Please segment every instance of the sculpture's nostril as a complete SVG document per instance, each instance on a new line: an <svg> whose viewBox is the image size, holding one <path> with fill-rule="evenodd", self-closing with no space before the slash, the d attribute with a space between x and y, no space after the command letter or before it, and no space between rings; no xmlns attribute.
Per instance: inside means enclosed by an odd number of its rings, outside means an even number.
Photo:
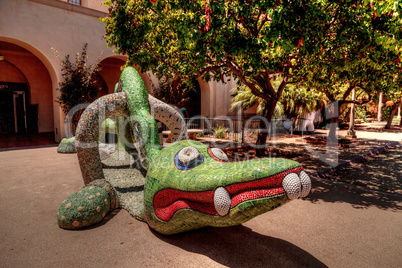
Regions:
<svg viewBox="0 0 402 268"><path fill-rule="evenodd" d="M311 189L311 180L310 178L305 171L301 171L299 176L302 188L301 192L300 197L306 197L309 193Z"/></svg>
<svg viewBox="0 0 402 268"><path fill-rule="evenodd" d="M282 183L283 188L286 193L288 198L291 199L296 199L300 197L301 193L301 183L299 177L296 173L290 173L286 175L283 180Z"/></svg>
<svg viewBox="0 0 402 268"><path fill-rule="evenodd" d="M229 212L231 205L232 201L230 197L229 192L223 187L219 187L215 190L214 195L214 205L217 212L219 216L226 216Z"/></svg>

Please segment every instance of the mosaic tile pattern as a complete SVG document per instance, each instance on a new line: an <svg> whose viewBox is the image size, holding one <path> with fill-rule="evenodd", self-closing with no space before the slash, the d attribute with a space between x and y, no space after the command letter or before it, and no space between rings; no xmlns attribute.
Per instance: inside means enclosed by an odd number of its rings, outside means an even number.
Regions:
<svg viewBox="0 0 402 268"><path fill-rule="evenodd" d="M116 115L115 118L117 134L118 137L116 146L116 150L129 151L133 149L134 149L135 137L134 139L129 120L128 118L122 115ZM118 82L115 86L115 93L123 92L122 89L122 83Z"/></svg>
<svg viewBox="0 0 402 268"><path fill-rule="evenodd" d="M62 139L59 145L58 144L57 152L60 153L76 153L75 142L75 137L71 137L73 138L66 138Z"/></svg>
<svg viewBox="0 0 402 268"><path fill-rule="evenodd" d="M227 163L215 158L207 146L197 141L187 140L174 143L162 150L156 158L154 158L147 173L144 196L145 216L146 222L155 230L164 234L173 234L207 226L228 226L240 224L252 218L275 208L289 201L286 191L282 187L282 179L289 175L298 179L298 184L301 189L299 177L302 167L295 161L284 159L256 159L249 161ZM175 160L179 152L185 147L192 147L199 151L203 158L203 162L189 169L183 169L178 166ZM230 197L230 208L227 208L228 199ZM214 203L218 199L224 203ZM218 188L219 199L215 192Z"/></svg>
<svg viewBox="0 0 402 268"><path fill-rule="evenodd" d="M122 116L118 115L120 116L115 116L117 133L117 139L116 150L120 150L127 151L134 149L134 146L135 140L133 137L130 125L130 123L126 117Z"/></svg>
<svg viewBox="0 0 402 268"><path fill-rule="evenodd" d="M188 139L188 135L186 126L185 122L180 113L180 112L173 107L157 99L150 95L149 94L148 98L151 108L151 113L154 118L159 121L163 122L168 128L171 132L172 138L172 142Z"/></svg>
<svg viewBox="0 0 402 268"><path fill-rule="evenodd" d="M141 77L135 69L131 67L126 67L122 73L120 79L122 90L127 93L128 109L130 112L129 120L133 130L135 140L140 143L140 147L139 151L143 152L140 156L145 154L145 159L142 160L146 168L152 160L160 151L158 128L155 120L150 111L150 107L148 101L148 93Z"/></svg>
<svg viewBox="0 0 402 268"><path fill-rule="evenodd" d="M103 220L104 217L109 213L111 205L110 204L110 198L107 192L101 188L96 186L86 186L66 199L60 207L57 218L58 224L61 228L68 229L77 229L89 226L97 223Z"/></svg>
<svg viewBox="0 0 402 268"><path fill-rule="evenodd" d="M311 181L299 163L285 159L257 159L241 162L228 162L225 153L218 149L212 149L199 142L191 140L178 141L161 150L159 146L159 134L154 117L169 126L176 139L187 137L184 121L175 109L149 96L139 74L132 68L127 68L123 71L116 93L98 99L85 110L78 125L76 136L76 147L85 187L72 195L63 203L58 215L58 223L60 227L68 229L82 228L101 221L110 210L121 207L138 219L147 222L152 229L163 234L173 234L208 226L228 226L240 224L258 215L278 207L292 199L307 195L311 188ZM98 141L99 127L103 120L113 115L121 115L128 118L136 143L137 151L116 150L102 163L99 154ZM154 108L151 112L148 100Z"/></svg>
<svg viewBox="0 0 402 268"><path fill-rule="evenodd" d="M84 180L85 185L89 184L91 181L99 179L104 179L104 175L102 169L101 160L99 154L98 144L99 130L101 125L105 119L114 115L126 115L128 118L127 97L125 93L116 93L104 96L98 99L86 108L82 115L76 130L76 147L78 159L80 163L81 172Z"/></svg>

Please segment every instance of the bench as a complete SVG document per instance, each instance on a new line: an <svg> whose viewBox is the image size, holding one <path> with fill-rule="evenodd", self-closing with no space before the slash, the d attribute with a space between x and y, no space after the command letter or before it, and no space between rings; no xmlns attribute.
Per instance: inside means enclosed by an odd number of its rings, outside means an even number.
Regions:
<svg viewBox="0 0 402 268"><path fill-rule="evenodd" d="M196 140L196 135L199 133L203 133L203 130L201 129L188 129L187 132L190 140L191 139ZM163 136L164 135L165 135L169 136L167 138L167 142L171 142L171 131L167 130L166 131L162 131Z"/></svg>

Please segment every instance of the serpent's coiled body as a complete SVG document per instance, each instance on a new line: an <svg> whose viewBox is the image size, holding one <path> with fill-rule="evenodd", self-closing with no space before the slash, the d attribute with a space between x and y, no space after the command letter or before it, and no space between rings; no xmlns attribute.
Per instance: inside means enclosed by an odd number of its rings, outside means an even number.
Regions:
<svg viewBox="0 0 402 268"><path fill-rule="evenodd" d="M176 139L187 137L183 118L171 107L148 95L144 83L135 68L128 67L123 71L120 81L121 92L105 96L92 103L83 114L77 128L76 139L77 152L84 181L86 186L63 202L58 214L58 223L61 228L76 229L94 224L102 220L108 212L121 205L119 199L122 189L106 179L103 172L98 150L99 125L106 118L112 115L123 115L128 118L135 137L138 153L146 172L145 182L142 199L134 205L129 202L122 207L130 211L135 206L139 213L130 213L138 218L147 222L152 229L164 234L173 234L208 226L228 226L243 223L262 213L276 208L292 199L306 196L311 188L311 181L299 163L285 159L256 159L248 161L230 163L224 152L217 148L209 148L200 142L189 140L178 141L161 150L159 146L159 137L155 119L160 120L168 126ZM129 190L123 189L125 194L130 194ZM132 194L140 188L134 187ZM154 110L150 106L148 100L152 103Z"/></svg>

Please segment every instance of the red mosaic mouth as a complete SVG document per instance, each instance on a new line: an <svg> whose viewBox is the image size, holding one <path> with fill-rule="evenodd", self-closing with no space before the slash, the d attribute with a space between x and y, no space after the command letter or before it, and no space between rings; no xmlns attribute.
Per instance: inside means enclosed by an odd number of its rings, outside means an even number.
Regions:
<svg viewBox="0 0 402 268"><path fill-rule="evenodd" d="M169 221L176 212L181 209L190 209L213 215L218 215L214 202L214 190L197 192L184 191L173 189L164 189L155 194L154 201L154 207L156 216L163 221ZM289 173L298 173L302 170L301 166L272 176L252 181L242 183L238 183L226 186L225 188L230 195L232 201L231 204L231 209L246 201L276 196L285 193L281 185L283 178Z"/></svg>

